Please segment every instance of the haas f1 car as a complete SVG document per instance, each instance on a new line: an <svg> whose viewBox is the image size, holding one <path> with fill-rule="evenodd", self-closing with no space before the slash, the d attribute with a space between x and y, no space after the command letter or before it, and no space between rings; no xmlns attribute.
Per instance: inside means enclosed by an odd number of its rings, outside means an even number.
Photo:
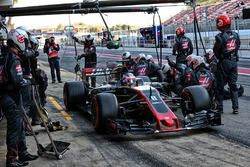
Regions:
<svg viewBox="0 0 250 167"><path fill-rule="evenodd" d="M64 103L68 111L80 106L85 112L90 113L95 130L99 132L110 131L118 134L122 133L125 134L129 132L133 134L144 134L168 132L172 132L191 129L205 128L209 126L214 126L221 125L221 115L218 113L210 110L210 98L206 89L200 86L192 86L184 89L181 97L170 97L160 92L162 87L161 83L144 82L145 77L136 78L135 85L129 86L123 86L120 80L113 81L109 81L105 84L95 88L88 87L85 81L78 81L66 82L64 86ZM104 69L86 69L84 75L89 76L97 76L112 75L112 70ZM175 114L178 110L182 114Z"/></svg>

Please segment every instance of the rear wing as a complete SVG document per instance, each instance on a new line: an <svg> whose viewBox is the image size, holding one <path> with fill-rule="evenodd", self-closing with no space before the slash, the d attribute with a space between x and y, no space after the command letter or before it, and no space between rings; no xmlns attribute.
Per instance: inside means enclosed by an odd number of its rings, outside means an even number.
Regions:
<svg viewBox="0 0 250 167"><path fill-rule="evenodd" d="M113 74L117 74L118 72L110 68L104 68L99 67L95 68L83 68L82 73L82 79L85 80L86 80L87 77L105 76L109 76Z"/></svg>

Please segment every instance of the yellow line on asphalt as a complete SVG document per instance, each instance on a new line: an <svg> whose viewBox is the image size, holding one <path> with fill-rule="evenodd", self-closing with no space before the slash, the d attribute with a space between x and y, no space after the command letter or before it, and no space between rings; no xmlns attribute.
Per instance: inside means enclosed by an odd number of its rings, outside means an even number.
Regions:
<svg viewBox="0 0 250 167"><path fill-rule="evenodd" d="M63 110L63 108L57 103L53 97L49 96L49 98L50 100L59 111Z"/></svg>
<svg viewBox="0 0 250 167"><path fill-rule="evenodd" d="M72 117L66 112L65 111L61 111L62 115L64 116L66 120L71 121L72 121Z"/></svg>
<svg viewBox="0 0 250 167"><path fill-rule="evenodd" d="M48 97L49 99L57 109L58 110L60 111L63 116L64 116L66 120L71 121L72 121L72 118L67 112L63 111L63 109L57 102L53 97L50 96Z"/></svg>

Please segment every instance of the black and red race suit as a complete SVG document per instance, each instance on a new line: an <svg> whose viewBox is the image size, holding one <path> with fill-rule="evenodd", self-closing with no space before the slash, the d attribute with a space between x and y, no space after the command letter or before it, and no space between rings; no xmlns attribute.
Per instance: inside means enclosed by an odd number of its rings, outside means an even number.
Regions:
<svg viewBox="0 0 250 167"><path fill-rule="evenodd" d="M231 92L232 102L232 106L233 110L237 110L239 108L238 99L238 90L236 82L237 82L238 74L237 68L238 68L237 62L239 58L238 55L238 51L240 47L241 42L238 34L229 29L226 30L216 35L215 40L215 44L213 50L216 57L219 61L217 67L216 77L217 87L217 92L218 110L223 110L223 104L224 86L228 83Z"/></svg>
<svg viewBox="0 0 250 167"><path fill-rule="evenodd" d="M173 47L173 55L174 55L178 56L176 58L176 63L179 64L186 64L186 58L187 56L192 54L193 52L193 46L191 41L188 37L184 36L180 36L175 39L175 43Z"/></svg>

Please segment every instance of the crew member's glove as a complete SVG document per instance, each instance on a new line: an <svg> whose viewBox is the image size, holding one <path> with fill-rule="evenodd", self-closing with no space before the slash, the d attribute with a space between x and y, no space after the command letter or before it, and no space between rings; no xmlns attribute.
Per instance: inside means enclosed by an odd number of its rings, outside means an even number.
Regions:
<svg viewBox="0 0 250 167"><path fill-rule="evenodd" d="M31 85L31 81L27 79L23 79L22 83L22 87L23 86Z"/></svg>
<svg viewBox="0 0 250 167"><path fill-rule="evenodd" d="M76 58L76 60L80 60L82 58L81 55L78 55Z"/></svg>
<svg viewBox="0 0 250 167"><path fill-rule="evenodd" d="M71 38L77 42L79 41L75 36L71 36L73 37Z"/></svg>
<svg viewBox="0 0 250 167"><path fill-rule="evenodd" d="M85 57L85 54L83 54L78 56L77 55L77 60L79 60L83 57Z"/></svg>

